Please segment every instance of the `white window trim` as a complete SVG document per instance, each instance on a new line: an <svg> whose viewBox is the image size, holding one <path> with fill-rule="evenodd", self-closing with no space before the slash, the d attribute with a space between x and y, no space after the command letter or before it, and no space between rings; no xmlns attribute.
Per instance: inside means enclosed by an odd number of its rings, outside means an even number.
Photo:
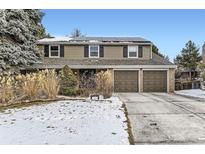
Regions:
<svg viewBox="0 0 205 154"><path fill-rule="evenodd" d="M128 48L128 58L135 58L133 59L138 58L138 45L129 45ZM130 51L129 48L131 47L137 47L136 56L137 57L130 57L129 55Z"/></svg>
<svg viewBox="0 0 205 154"><path fill-rule="evenodd" d="M49 45L49 58L60 58L60 45ZM58 46L58 56L51 56L51 46Z"/></svg>
<svg viewBox="0 0 205 154"><path fill-rule="evenodd" d="M99 56L100 53L99 52L100 48L99 50L99 45L89 45L89 58L99 58L100 54ZM91 53L90 48L92 46L97 46L98 48L98 56L91 56L90 51Z"/></svg>

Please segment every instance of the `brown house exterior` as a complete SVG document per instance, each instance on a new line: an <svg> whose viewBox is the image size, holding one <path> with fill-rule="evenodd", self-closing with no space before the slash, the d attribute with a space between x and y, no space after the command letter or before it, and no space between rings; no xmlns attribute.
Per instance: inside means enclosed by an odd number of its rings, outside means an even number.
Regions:
<svg viewBox="0 0 205 154"><path fill-rule="evenodd" d="M51 68L60 69L67 64L74 71L79 74L85 71L92 71L95 73L101 70L111 70L113 78L113 84L115 92L173 92L175 87L175 79L174 75L176 66L170 62L153 53L152 52L152 42L140 37L85 37L71 38L66 37L62 38L49 38L43 39L38 41L37 44L39 48L39 52L44 53L43 62L38 64L33 65L32 68L41 69Z"/></svg>

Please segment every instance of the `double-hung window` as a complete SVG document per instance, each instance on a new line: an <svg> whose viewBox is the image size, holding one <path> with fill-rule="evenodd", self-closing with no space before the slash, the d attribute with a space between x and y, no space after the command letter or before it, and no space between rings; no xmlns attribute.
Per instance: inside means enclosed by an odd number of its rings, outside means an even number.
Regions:
<svg viewBox="0 0 205 154"><path fill-rule="evenodd" d="M128 58L138 58L138 46L128 46Z"/></svg>
<svg viewBox="0 0 205 154"><path fill-rule="evenodd" d="M54 58L59 58L60 56L60 46L58 45L50 45L49 48L49 57Z"/></svg>
<svg viewBox="0 0 205 154"><path fill-rule="evenodd" d="M99 45L89 45L89 58L99 58Z"/></svg>

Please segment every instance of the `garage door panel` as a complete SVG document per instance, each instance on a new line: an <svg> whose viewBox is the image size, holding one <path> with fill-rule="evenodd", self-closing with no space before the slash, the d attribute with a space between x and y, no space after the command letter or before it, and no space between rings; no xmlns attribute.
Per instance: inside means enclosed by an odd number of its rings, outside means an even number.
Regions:
<svg viewBox="0 0 205 154"><path fill-rule="evenodd" d="M124 71L116 70L118 71L114 71L114 88L115 92L138 92L138 71Z"/></svg>
<svg viewBox="0 0 205 154"><path fill-rule="evenodd" d="M146 92L166 92L167 90L167 71L143 71L143 91Z"/></svg>

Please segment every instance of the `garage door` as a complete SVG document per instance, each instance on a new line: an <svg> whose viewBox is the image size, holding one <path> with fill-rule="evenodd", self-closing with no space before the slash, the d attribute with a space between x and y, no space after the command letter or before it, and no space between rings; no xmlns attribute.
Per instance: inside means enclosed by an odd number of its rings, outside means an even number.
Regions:
<svg viewBox="0 0 205 154"><path fill-rule="evenodd" d="M138 71L121 71L117 70L117 72L115 69L114 74L114 91L117 92L138 92Z"/></svg>
<svg viewBox="0 0 205 154"><path fill-rule="evenodd" d="M167 71L143 71L143 91L146 92L167 92Z"/></svg>

